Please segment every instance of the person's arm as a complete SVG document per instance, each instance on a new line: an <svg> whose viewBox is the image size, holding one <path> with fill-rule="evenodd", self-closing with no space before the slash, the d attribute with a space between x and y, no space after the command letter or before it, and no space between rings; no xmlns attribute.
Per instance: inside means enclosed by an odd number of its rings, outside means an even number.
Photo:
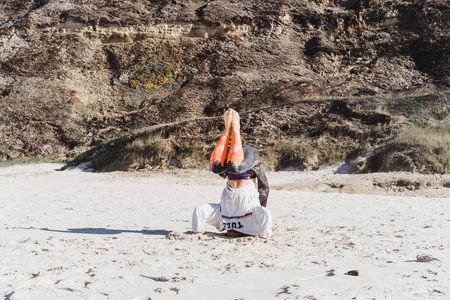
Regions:
<svg viewBox="0 0 450 300"><path fill-rule="evenodd" d="M258 182L258 187L259 199L261 206L266 207L269 193L269 186L268 182L263 165L260 163L253 167L252 170L256 174Z"/></svg>

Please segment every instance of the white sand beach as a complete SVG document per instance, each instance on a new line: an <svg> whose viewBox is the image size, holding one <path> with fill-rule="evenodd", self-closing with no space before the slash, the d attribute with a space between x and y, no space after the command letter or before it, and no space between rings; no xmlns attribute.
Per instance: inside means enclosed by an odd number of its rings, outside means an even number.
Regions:
<svg viewBox="0 0 450 300"><path fill-rule="evenodd" d="M401 174L346 175L333 173L329 170L308 173L294 172L267 173L272 189L267 206L274 216L274 235L269 241L253 237L228 238L211 227L200 239L190 233L192 212L195 206L210 202L218 202L225 183L223 179L206 171L176 170L162 172L104 173L85 172L80 169L55 171L62 166L51 163L0 168L0 295L6 299L423 299L450 299L450 180L448 176ZM359 276L347 275L350 270L358 270Z"/></svg>

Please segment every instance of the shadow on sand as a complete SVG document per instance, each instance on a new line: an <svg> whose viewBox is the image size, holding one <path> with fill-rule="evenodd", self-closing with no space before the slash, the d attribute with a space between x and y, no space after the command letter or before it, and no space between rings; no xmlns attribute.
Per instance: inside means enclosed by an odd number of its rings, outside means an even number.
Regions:
<svg viewBox="0 0 450 300"><path fill-rule="evenodd" d="M66 230L61 230L42 228L40 230L52 232L68 233L81 234L85 234L108 235L115 235L125 233L138 233L146 235L158 235L165 236L171 232L167 230L121 230L101 228L70 228Z"/></svg>

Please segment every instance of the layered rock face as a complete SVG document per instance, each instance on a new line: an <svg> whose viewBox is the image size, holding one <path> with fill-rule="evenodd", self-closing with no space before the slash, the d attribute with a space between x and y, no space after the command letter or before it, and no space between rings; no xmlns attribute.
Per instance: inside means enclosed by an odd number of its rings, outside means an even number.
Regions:
<svg viewBox="0 0 450 300"><path fill-rule="evenodd" d="M448 1L436 0L424 1L328 0L308 1L201 1L175 0L171 1L83 0L72 1L48 0L0 1L0 157L5 160L29 156L72 156L109 138L119 137L138 129L161 124L181 122L179 129L166 131L161 137L175 150L182 141L193 140L209 145L220 130L220 116L228 106L242 112L244 138L264 153L273 151L278 139L301 143L302 139L317 147L322 142L343 153L338 159L352 158L377 147L399 132L408 122L395 116L406 115L394 103L397 98L412 97L430 111L432 121L448 120L448 96L421 98L421 95L448 93L450 85L449 73L450 39ZM278 169L315 160L314 155L305 160L300 152L284 158L279 157L272 167ZM182 158L168 157L165 165L187 167ZM185 120L197 120L187 126ZM311 162L316 167L324 164Z"/></svg>

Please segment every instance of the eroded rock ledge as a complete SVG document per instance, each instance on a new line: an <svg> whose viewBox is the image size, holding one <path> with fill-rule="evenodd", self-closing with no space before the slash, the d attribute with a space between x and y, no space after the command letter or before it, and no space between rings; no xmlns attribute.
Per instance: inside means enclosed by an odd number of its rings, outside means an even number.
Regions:
<svg viewBox="0 0 450 300"><path fill-rule="evenodd" d="M225 35L239 35L248 34L251 30L253 26L243 24L239 25L229 24L230 25L223 24L216 26L209 25L201 23L173 23L151 24L147 25L137 24L133 26L119 26L114 24L94 25L73 21L66 21L52 25L37 26L37 30L44 34L48 34L60 36L73 34L92 39L98 40L105 44L118 43L133 43L148 39L164 39L171 40L185 38L214 38L221 37Z"/></svg>

